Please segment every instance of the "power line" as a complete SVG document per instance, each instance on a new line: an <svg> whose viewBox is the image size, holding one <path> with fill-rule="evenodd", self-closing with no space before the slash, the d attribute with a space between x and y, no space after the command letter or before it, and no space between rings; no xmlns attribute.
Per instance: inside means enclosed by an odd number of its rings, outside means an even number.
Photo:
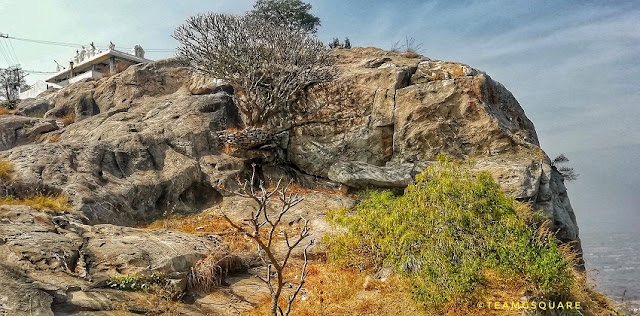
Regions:
<svg viewBox="0 0 640 316"><path fill-rule="evenodd" d="M20 63L18 58L15 52L15 50L12 44L12 43L11 39L7 39L7 41L8 41L11 48L11 50L15 58L17 64L19 65Z"/></svg>
<svg viewBox="0 0 640 316"><path fill-rule="evenodd" d="M11 39L22 41L35 43L40 44L58 46L78 48L85 46L89 46L86 44L72 43L60 42L44 40L31 39L9 36L7 34L6 38ZM152 48L150 49L145 49L145 51L150 52L175 52L175 49ZM102 46L98 46L98 48L103 48L105 49L109 47ZM123 48L126 49L132 49L130 48Z"/></svg>
<svg viewBox="0 0 640 316"><path fill-rule="evenodd" d="M24 72L34 74L54 74L58 72L44 71L37 71L27 70L23 70Z"/></svg>
<svg viewBox="0 0 640 316"><path fill-rule="evenodd" d="M8 35L0 33L0 52L8 66L14 65L19 63L18 62L17 57L14 57L15 53L12 48L11 49L7 43Z"/></svg>
<svg viewBox="0 0 640 316"><path fill-rule="evenodd" d="M0 53L5 61L5 64L6 62L7 66L11 66L12 63L9 57L8 56L7 52L5 50L3 43L3 41L0 41Z"/></svg>

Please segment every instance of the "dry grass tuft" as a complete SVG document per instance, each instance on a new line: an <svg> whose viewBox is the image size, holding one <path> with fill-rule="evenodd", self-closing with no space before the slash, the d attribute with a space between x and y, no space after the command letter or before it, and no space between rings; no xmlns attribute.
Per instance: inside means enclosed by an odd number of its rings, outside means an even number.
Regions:
<svg viewBox="0 0 640 316"><path fill-rule="evenodd" d="M238 149L230 144L226 143L225 143L223 148L223 152L228 155L230 155L234 154L237 150Z"/></svg>
<svg viewBox="0 0 640 316"><path fill-rule="evenodd" d="M65 126L66 126L75 122L76 115L74 113L70 113L64 116L63 116L62 120Z"/></svg>
<svg viewBox="0 0 640 316"><path fill-rule="evenodd" d="M48 138L48 142L51 143L56 143L60 141L61 139L61 134L53 134Z"/></svg>
<svg viewBox="0 0 640 316"><path fill-rule="evenodd" d="M463 67L462 65L456 65L451 72L451 75L453 78L458 77L465 76L464 72Z"/></svg>
<svg viewBox="0 0 640 316"><path fill-rule="evenodd" d="M574 280L573 285L570 291L571 300L580 302L586 312L586 315L622 315L617 311L617 307L605 296L595 290L595 284L590 284L585 273L574 270ZM571 256L575 256L575 252L570 250L568 245L562 249L565 252L570 252Z"/></svg>
<svg viewBox="0 0 640 316"><path fill-rule="evenodd" d="M518 218L528 225L535 223L535 218L534 214L533 209L530 203L525 203L517 202L519 203L515 203L515 211Z"/></svg>
<svg viewBox="0 0 640 316"><path fill-rule="evenodd" d="M11 111L8 109L4 107L0 107L0 115L11 114Z"/></svg>
<svg viewBox="0 0 640 316"><path fill-rule="evenodd" d="M230 269L235 257L231 255L228 248L225 247L220 249L215 250L206 257L200 260L192 267L188 277L188 288L205 293L207 293L218 287L222 284L223 279Z"/></svg>
<svg viewBox="0 0 640 316"><path fill-rule="evenodd" d="M13 173L13 164L10 162L4 160L0 160L0 180L3 181L8 181L12 179Z"/></svg>
<svg viewBox="0 0 640 316"><path fill-rule="evenodd" d="M26 205L38 210L54 212L65 212L71 210L71 205L69 201L69 197L63 194L59 195L46 195L39 194L24 198L15 198L11 196L1 197L0 200L0 205Z"/></svg>

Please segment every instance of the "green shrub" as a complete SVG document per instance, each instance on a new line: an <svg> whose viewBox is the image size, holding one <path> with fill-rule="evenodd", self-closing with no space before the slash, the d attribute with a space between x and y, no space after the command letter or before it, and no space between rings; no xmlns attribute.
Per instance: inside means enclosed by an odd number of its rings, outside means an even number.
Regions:
<svg viewBox="0 0 640 316"><path fill-rule="evenodd" d="M526 221L518 210L524 209L515 200L504 195L488 172L473 173L463 165L451 162L442 155L435 164L416 177L415 183L406 189L404 195L395 197L391 191L374 192L352 210L342 209L328 213L328 219L332 225L346 228L343 232L325 237L328 247L328 259L333 262L362 269L374 269L389 264L400 274L408 277L413 286L416 299L431 307L442 308L448 301L473 299L475 293L480 293L485 280L484 273L490 270L496 271L505 276L524 278L535 294L547 298L560 298L567 297L572 284L571 262L565 258L552 234L538 228L533 221Z"/></svg>
<svg viewBox="0 0 640 316"><path fill-rule="evenodd" d="M142 274L135 274L116 276L110 277L107 281L107 285L112 288L125 291L147 291L151 289L155 285L163 286L169 284L165 274L161 273L154 272L148 275Z"/></svg>

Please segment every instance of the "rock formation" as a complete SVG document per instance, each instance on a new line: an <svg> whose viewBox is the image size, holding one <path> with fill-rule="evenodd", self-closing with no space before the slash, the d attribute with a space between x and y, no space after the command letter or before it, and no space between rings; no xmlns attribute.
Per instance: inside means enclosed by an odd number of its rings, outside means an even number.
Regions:
<svg viewBox="0 0 640 316"><path fill-rule="evenodd" d="M225 143L255 134L273 135L276 131L243 133L242 118L235 105L232 86L201 76L173 59L132 66L124 72L100 80L80 82L19 105L19 116L0 115L0 159L12 162L16 180L26 187L43 187L70 195L75 213L56 216L19 206L0 207L0 249L6 258L0 260L0 305L20 315L29 303L33 315L52 315L52 310L99 311L99 297L115 300L118 294L100 287L99 281L110 275L134 272L148 268L182 276L188 267L217 245L215 238L129 228L172 213L200 211L215 205L229 203L225 189L233 187L237 178L247 177L252 162L259 164L264 179L290 178L307 187L404 187L440 153L475 161L475 169L490 171L508 194L546 212L562 242L571 242L579 252L578 226L562 178L539 145L534 126L511 93L488 75L467 65L371 48L335 49L340 76L335 82L313 86L298 106L292 128L281 131L271 146L263 146L267 138L230 152ZM61 127L56 121L73 114L75 122ZM321 212L315 220L322 227Z"/></svg>

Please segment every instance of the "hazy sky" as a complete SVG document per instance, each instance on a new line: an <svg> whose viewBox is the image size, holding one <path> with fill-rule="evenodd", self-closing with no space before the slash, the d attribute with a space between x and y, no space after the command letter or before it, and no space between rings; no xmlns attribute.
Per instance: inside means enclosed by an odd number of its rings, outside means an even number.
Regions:
<svg viewBox="0 0 640 316"><path fill-rule="evenodd" d="M410 37L422 44L423 54L431 58L463 62L482 70L505 85L517 98L536 127L542 146L551 157L566 152L582 176L570 187L570 196L581 224L598 227L606 220L624 224L633 230L640 225L640 127L640 21L640 1L490 1L421 1L325 0L308 2L314 6L312 12L323 20L318 36L326 42L335 37L349 37L354 46L373 46L388 49L397 41ZM121 51L140 43L145 49L174 49L177 43L170 36L175 28L191 15L206 11L241 13L251 8L253 1L229 0L154 1L144 0L105 1L69 0L0 0L0 32L16 37L61 42L95 44L105 48L111 39ZM34 71L51 71L55 69L54 59L66 65L76 48L41 45L15 40L5 44L12 45L23 68ZM146 56L153 59L171 56L172 53L150 53ZM30 74L30 82L44 75ZM0 54L0 68L7 65Z"/></svg>

